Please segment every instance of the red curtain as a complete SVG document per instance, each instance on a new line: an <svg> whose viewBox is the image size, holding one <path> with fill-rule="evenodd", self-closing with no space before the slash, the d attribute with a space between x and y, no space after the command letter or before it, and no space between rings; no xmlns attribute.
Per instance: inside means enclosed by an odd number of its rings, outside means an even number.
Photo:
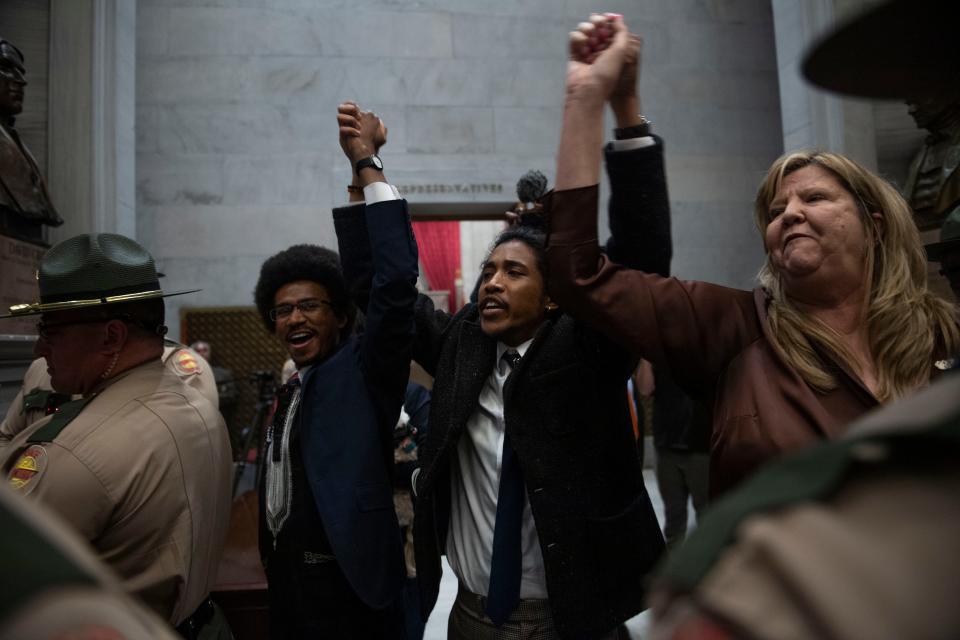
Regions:
<svg viewBox="0 0 960 640"><path fill-rule="evenodd" d="M454 284L456 273L460 266L460 228L459 221L427 221L412 223L418 247L420 262L432 290L448 290L449 312L456 312L456 293Z"/></svg>

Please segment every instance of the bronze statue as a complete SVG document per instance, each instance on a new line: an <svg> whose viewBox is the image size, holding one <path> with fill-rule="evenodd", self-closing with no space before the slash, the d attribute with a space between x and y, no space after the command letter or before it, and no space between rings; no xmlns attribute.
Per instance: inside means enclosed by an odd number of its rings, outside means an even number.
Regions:
<svg viewBox="0 0 960 640"><path fill-rule="evenodd" d="M53 206L37 163L22 141L14 126L16 116L22 112L26 82L23 54L12 43L0 38L0 234L39 244L44 244L42 225L59 226L64 222Z"/></svg>
<svg viewBox="0 0 960 640"><path fill-rule="evenodd" d="M924 96L906 100L917 126L931 133L911 166L904 192L915 212L916 222L921 229L935 228L960 205L960 102L960 89L954 81L942 83L942 89Z"/></svg>

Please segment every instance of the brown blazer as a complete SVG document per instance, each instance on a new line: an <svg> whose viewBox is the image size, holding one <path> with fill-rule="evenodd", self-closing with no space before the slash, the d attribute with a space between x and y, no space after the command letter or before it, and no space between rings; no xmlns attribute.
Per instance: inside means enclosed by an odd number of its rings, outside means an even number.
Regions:
<svg viewBox="0 0 960 640"><path fill-rule="evenodd" d="M734 486L766 462L784 453L842 433L851 421L878 405L878 401L855 374L834 362L839 385L825 394L810 388L784 360L771 342L767 317L768 298L763 290L742 291L701 282L682 281L624 268L607 260L598 247L596 226L597 186L593 186L548 194L545 205L551 221L548 252L550 296L567 311L600 330L641 357L669 368L681 386L712 408L711 463L711 494L715 496Z"/></svg>

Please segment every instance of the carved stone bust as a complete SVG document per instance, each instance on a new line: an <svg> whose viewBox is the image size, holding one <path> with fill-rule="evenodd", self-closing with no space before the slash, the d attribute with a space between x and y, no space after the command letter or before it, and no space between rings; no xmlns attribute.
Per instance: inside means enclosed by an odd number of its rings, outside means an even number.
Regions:
<svg viewBox="0 0 960 640"><path fill-rule="evenodd" d="M25 79L24 56L14 45L0 38L0 233L13 237L34 242L43 243L42 225L58 226L64 222L52 204L39 168L34 158L24 144L15 128L15 118L23 111Z"/></svg>

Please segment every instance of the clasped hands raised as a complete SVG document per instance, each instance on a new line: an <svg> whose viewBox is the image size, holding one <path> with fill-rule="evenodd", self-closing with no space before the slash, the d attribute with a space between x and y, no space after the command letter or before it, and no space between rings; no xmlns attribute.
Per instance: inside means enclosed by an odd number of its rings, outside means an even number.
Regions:
<svg viewBox="0 0 960 640"><path fill-rule="evenodd" d="M588 21L580 23L577 28L569 34L569 59L567 73L567 95L603 101L609 100L616 111L615 101L635 96L642 39L628 30L621 15L612 13L591 14Z"/></svg>
<svg viewBox="0 0 960 640"><path fill-rule="evenodd" d="M355 102L348 101L339 105L337 115L340 145L346 157L354 163L362 159L376 154L387 141L387 129L382 120L374 112L362 110Z"/></svg>

